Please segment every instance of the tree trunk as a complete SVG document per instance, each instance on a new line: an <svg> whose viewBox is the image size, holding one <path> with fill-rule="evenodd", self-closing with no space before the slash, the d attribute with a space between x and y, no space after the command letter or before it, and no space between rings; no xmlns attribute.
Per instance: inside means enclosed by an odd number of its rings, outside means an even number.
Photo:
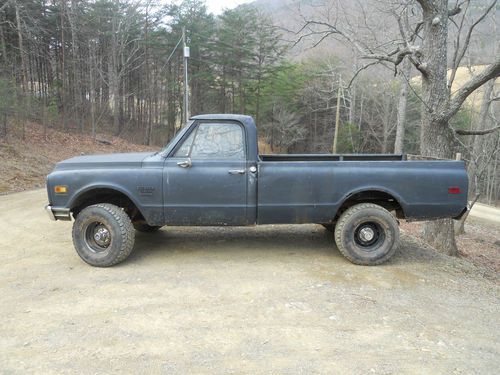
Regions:
<svg viewBox="0 0 500 375"><path fill-rule="evenodd" d="M111 83L110 87L111 91L113 106L113 126L118 136L121 132L121 127L119 115L119 84L117 74L114 70L112 76Z"/></svg>
<svg viewBox="0 0 500 375"><path fill-rule="evenodd" d="M117 52L116 50L117 48L116 43L112 43L109 59L108 67L109 83L109 88L111 100L111 108L113 120L113 128L117 135L119 135L121 131L119 117L119 88L118 65L118 57L116 56Z"/></svg>
<svg viewBox="0 0 500 375"><path fill-rule="evenodd" d="M409 84L409 80L411 72L411 62L407 57L403 63L403 69L400 74L401 80L401 87L399 97L397 116L396 135L394 147L394 154L403 154L404 147L404 143L406 120L406 112L408 97Z"/></svg>
<svg viewBox="0 0 500 375"><path fill-rule="evenodd" d="M65 48L64 17L65 1L61 0L60 20L61 34L61 73L60 71L61 77L61 114L63 127L65 130L67 125L66 120L66 92L65 77L66 73L65 60Z"/></svg>
<svg viewBox="0 0 500 375"><path fill-rule="evenodd" d="M421 155L443 158L451 158L453 153L453 145L454 141L452 132L448 125L448 120L442 120L441 114L446 111L448 104L447 77L447 36L448 0L438 0L432 2L431 6L423 9L423 32L424 36L422 50L425 61L425 74L422 74L422 98L424 103L422 108L421 149ZM423 230L423 239L437 249L449 255L458 255L458 250L456 244L453 223L451 219L444 219L425 223Z"/></svg>
<svg viewBox="0 0 500 375"><path fill-rule="evenodd" d="M469 215L474 205L477 201L480 195L476 193L476 195L472 202L468 205L468 209L462 217L458 223L455 223L455 233L457 236L460 235L465 234L465 222Z"/></svg>
<svg viewBox="0 0 500 375"><path fill-rule="evenodd" d="M2 61L3 65L2 70L4 69L7 70L8 64L7 56L6 41L4 34L2 25L0 25L0 43L2 50ZM2 13L1 11L0 16L3 16L3 11ZM3 17L1 19L3 24Z"/></svg>
<svg viewBox="0 0 500 375"><path fill-rule="evenodd" d="M15 10L16 19L18 38L18 43L19 51L21 58L21 80L23 96L22 101L24 101L25 97L28 99L28 103L24 103L26 109L31 109L29 104L29 99L31 92L26 95L27 85L27 74L26 61L23 43L23 36L22 31L19 11L19 7L16 3ZM25 140L25 121L26 117L23 117L22 122L22 139Z"/></svg>
<svg viewBox="0 0 500 375"><path fill-rule="evenodd" d="M117 21L113 19L112 24L112 34L110 42L110 46L108 66L109 84L109 88L111 100L113 123L113 128L118 136L121 132L120 111L120 81L121 77L119 64L121 55L123 52L120 48L120 43L119 38L121 37L119 27L116 25Z"/></svg>
<svg viewBox="0 0 500 375"><path fill-rule="evenodd" d="M96 137L96 132L95 109L95 83L94 79L95 57L95 51L92 42L89 42L89 52L90 56L89 69L89 96L90 106L91 124L91 128L92 138L95 139Z"/></svg>
<svg viewBox="0 0 500 375"><path fill-rule="evenodd" d="M469 176L469 196L473 196L478 193L478 181L482 172L486 169L486 165L478 166L481 162L485 163L485 157L487 160L488 154L488 150L485 150L484 144L485 136L481 135L476 135L473 140L472 149L471 161L469 164L468 172ZM479 130L483 130L489 127L488 114L490 106L490 98L495 85L495 79L491 79L484 87L481 106L479 116L478 125L473 128Z"/></svg>
<svg viewBox="0 0 500 375"><path fill-rule="evenodd" d="M21 23L19 11L19 7L16 3L15 10L16 20L18 39L18 46L21 59L21 70L20 79L23 93L25 93L27 88L27 72L26 65L24 48L23 41L23 36L21 27Z"/></svg>
<svg viewBox="0 0 500 375"><path fill-rule="evenodd" d="M77 37L77 30L76 19L78 18L77 11L78 4L76 0L71 0L71 9L68 13L68 18L71 34L71 47L73 78L72 90L73 94L73 116L75 120L79 125L79 130L83 133L84 129L83 114L84 116L83 103L83 98L81 94L81 90L82 82L80 78L80 55Z"/></svg>

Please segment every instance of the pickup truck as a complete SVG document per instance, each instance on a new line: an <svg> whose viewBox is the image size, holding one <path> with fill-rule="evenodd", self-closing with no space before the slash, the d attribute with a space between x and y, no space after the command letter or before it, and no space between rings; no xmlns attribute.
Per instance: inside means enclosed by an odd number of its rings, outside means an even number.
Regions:
<svg viewBox="0 0 500 375"><path fill-rule="evenodd" d="M126 259L133 250L135 231L154 232L164 226L245 226L267 224L292 224L313 223L320 224L334 233L334 240L341 253L354 264L375 265L388 260L398 248L399 234L398 219L426 220L461 217L466 210L468 182L464 162L449 160L407 160L404 155L361 154L357 155L313 154L259 155L257 129L252 117L242 115L213 114L196 116L160 152L78 156L58 163L47 178L48 203L46 210L52 220L74 220L72 235L77 254L89 265L101 267L112 266Z"/></svg>

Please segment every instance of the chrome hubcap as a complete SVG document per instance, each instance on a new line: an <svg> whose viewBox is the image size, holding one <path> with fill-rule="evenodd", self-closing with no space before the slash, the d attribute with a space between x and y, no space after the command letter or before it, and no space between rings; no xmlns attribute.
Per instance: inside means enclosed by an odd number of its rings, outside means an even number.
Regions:
<svg viewBox="0 0 500 375"><path fill-rule="evenodd" d="M368 227L363 227L359 232L359 236L362 241L368 242L370 241L374 238L375 234L374 230L372 228Z"/></svg>
<svg viewBox="0 0 500 375"><path fill-rule="evenodd" d="M99 253L107 251L107 250L111 243L112 239L111 233L107 227L102 223L100 222L93 222L89 223L85 230L85 241L88 247L92 252Z"/></svg>
<svg viewBox="0 0 500 375"><path fill-rule="evenodd" d="M102 247L106 247L109 245L111 238L109 231L104 225L100 224L94 229L94 234L93 236L96 243L98 245Z"/></svg>
<svg viewBox="0 0 500 375"><path fill-rule="evenodd" d="M382 228L378 223L372 221L363 223L356 228L354 234L354 239L357 244L365 248L369 248L377 245L379 242L384 240L385 236L384 232Z"/></svg>

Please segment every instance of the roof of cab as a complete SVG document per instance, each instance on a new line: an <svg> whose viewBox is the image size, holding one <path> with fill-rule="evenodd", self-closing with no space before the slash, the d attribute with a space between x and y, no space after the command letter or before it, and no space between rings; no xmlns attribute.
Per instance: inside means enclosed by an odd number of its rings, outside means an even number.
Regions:
<svg viewBox="0 0 500 375"><path fill-rule="evenodd" d="M202 114L204 115L200 115L192 116L191 119L194 120L233 120L241 122L245 124L250 123L254 123L253 119L251 116L238 114Z"/></svg>

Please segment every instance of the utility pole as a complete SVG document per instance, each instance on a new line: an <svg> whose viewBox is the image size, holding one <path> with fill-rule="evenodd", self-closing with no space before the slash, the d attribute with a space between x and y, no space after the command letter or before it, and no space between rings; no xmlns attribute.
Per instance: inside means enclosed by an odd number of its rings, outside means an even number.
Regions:
<svg viewBox="0 0 500 375"><path fill-rule="evenodd" d="M336 119L333 145L332 153L335 154L337 153L337 143L339 130L340 120L340 109L341 89L341 78L339 77L337 96Z"/></svg>
<svg viewBox="0 0 500 375"><path fill-rule="evenodd" d="M189 90L188 85L188 59L190 56L190 52L189 48L186 44L186 39L185 28L183 25L182 30L183 49L184 79L184 104L183 102L184 110L184 122L187 124L189 117L189 99L188 94Z"/></svg>
<svg viewBox="0 0 500 375"><path fill-rule="evenodd" d="M61 36L61 81L62 85L61 90L61 110L63 126L66 131L66 102L65 71L65 44L64 25L64 21L65 1L63 0L61 2L60 18ZM21 52L22 55L22 49Z"/></svg>

